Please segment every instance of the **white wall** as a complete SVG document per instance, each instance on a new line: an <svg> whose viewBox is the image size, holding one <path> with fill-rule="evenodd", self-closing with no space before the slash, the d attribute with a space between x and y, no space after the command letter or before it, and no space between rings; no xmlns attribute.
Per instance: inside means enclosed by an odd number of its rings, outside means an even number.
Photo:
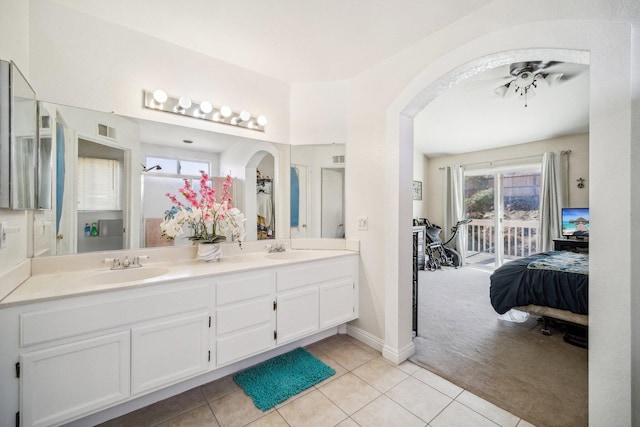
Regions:
<svg viewBox="0 0 640 427"><path fill-rule="evenodd" d="M441 168L458 164L468 165L488 161L494 161L538 155L548 151L555 152L558 157L561 151L571 150L569 157L569 202L566 207L589 207L589 139L588 134L580 134L494 149L456 155L438 157L429 159L429 168L424 178L429 187L426 213L428 218L434 223L443 225L443 172ZM584 188L578 189L576 180L581 176L586 180Z"/></svg>
<svg viewBox="0 0 640 427"><path fill-rule="evenodd" d="M25 77L29 78L29 52L28 48L29 44L30 25L29 20L29 9L30 5L29 1L22 1L2 0L0 3L0 9L2 12L0 15L0 59L7 61L14 61Z"/></svg>
<svg viewBox="0 0 640 427"><path fill-rule="evenodd" d="M38 89L38 96L41 100L102 111L113 111L121 115L146 119L276 142L289 143L289 87L285 83L227 63L173 45L75 11L48 0L32 0L30 15L30 57L32 71L30 78L32 85ZM269 120L266 133L169 114L143 108L143 89L152 90L160 88L172 95L187 96L196 101L208 100L215 105L225 104L236 110L245 109L254 114L264 114Z"/></svg>
<svg viewBox="0 0 640 427"><path fill-rule="evenodd" d="M428 162L428 158L418 151L414 149L413 158L413 180L422 182L422 200L413 200L413 213L412 218L414 219L426 217L427 207L429 204L428 200L429 190L432 184L429 180L427 174Z"/></svg>
<svg viewBox="0 0 640 427"><path fill-rule="evenodd" d="M325 144L344 144L347 140L347 99L348 81L343 81L330 82L295 83L291 85L290 107L291 111L291 124L290 139L292 145Z"/></svg>

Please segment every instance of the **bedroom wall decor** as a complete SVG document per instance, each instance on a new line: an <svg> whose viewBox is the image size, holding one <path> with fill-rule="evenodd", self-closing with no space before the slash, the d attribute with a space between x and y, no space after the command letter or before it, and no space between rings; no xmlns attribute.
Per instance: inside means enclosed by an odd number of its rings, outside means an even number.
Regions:
<svg viewBox="0 0 640 427"><path fill-rule="evenodd" d="M413 200L422 200L422 182L420 181L413 181Z"/></svg>

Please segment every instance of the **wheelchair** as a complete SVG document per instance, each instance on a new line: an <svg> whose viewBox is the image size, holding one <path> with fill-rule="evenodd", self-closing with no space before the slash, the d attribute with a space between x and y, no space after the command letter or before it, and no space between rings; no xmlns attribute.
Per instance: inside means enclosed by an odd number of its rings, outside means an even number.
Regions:
<svg viewBox="0 0 640 427"><path fill-rule="evenodd" d="M460 254L455 250L446 246L457 234L461 226L469 223L472 219L464 219L456 223L451 230L451 236L443 243L440 236L442 230L439 226L432 224L427 218L421 218L422 225L426 225L425 234L425 268L431 271L435 271L445 266L457 268L461 266L462 262Z"/></svg>

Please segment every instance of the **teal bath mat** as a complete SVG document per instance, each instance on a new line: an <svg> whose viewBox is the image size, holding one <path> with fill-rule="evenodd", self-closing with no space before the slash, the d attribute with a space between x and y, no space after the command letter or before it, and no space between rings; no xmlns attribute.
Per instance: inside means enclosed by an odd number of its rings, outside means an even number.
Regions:
<svg viewBox="0 0 640 427"><path fill-rule="evenodd" d="M238 373L233 376L234 381L241 387L259 409L265 411L286 400L290 397L314 385L335 374L335 370L330 367L302 348L298 348L292 351L276 357Z"/></svg>

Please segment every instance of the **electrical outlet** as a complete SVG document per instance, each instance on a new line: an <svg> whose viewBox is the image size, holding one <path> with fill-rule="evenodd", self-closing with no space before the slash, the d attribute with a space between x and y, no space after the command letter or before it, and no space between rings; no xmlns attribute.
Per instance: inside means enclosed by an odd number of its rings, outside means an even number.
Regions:
<svg viewBox="0 0 640 427"><path fill-rule="evenodd" d="M368 228L368 218L365 216L361 216L357 218L357 227L359 231L366 231Z"/></svg>

